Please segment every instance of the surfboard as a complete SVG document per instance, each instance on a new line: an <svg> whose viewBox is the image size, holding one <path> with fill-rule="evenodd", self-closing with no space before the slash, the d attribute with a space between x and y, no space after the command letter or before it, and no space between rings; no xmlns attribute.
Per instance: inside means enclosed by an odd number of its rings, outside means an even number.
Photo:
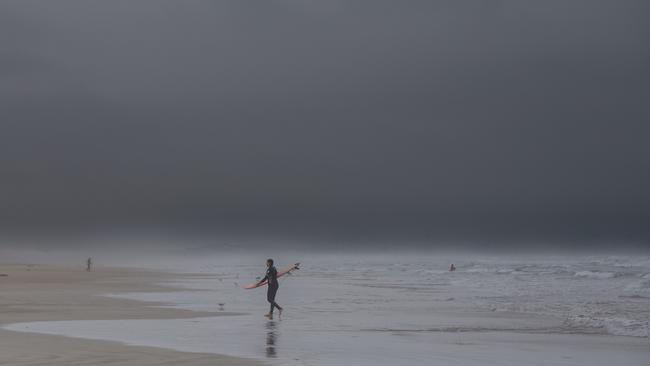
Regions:
<svg viewBox="0 0 650 366"><path fill-rule="evenodd" d="M299 267L300 263L295 263L293 266L285 268L277 273L277 278L279 278L295 270L299 270ZM260 284L256 283L251 284L244 287L246 289L252 289L264 286L268 284L268 280L267 282L266 280L261 283Z"/></svg>

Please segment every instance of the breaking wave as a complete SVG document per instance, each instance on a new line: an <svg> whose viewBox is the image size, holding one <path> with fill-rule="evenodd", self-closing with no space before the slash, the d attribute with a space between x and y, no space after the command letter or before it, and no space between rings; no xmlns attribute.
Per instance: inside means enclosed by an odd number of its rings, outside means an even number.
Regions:
<svg viewBox="0 0 650 366"><path fill-rule="evenodd" d="M575 273L575 277L580 277L598 279L608 279L618 277L619 277L623 274L616 272L610 272L588 271L580 271Z"/></svg>

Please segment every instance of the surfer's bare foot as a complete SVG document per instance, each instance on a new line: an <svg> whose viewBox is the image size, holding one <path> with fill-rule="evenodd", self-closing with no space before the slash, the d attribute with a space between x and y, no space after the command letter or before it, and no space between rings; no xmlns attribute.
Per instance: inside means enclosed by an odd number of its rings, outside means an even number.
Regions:
<svg viewBox="0 0 650 366"><path fill-rule="evenodd" d="M273 315L271 314L265 314L264 316L269 319L273 319Z"/></svg>
<svg viewBox="0 0 650 366"><path fill-rule="evenodd" d="M280 320L282 315L283 309L279 309L278 317Z"/></svg>

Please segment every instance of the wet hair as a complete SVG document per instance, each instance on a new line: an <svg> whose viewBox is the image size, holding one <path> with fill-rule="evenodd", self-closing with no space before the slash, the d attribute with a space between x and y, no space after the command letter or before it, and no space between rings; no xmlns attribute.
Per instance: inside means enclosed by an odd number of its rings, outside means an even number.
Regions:
<svg viewBox="0 0 650 366"><path fill-rule="evenodd" d="M273 259L269 258L268 260L267 258L267 263L271 264L272 266L274 263Z"/></svg>

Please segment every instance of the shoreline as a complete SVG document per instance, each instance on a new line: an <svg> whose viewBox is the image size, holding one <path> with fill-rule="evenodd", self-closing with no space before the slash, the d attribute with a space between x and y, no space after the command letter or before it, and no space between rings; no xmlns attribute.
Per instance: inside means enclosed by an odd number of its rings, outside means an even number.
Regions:
<svg viewBox="0 0 650 366"><path fill-rule="evenodd" d="M424 327L422 332L412 328L422 313L410 318L403 309L390 307L390 313L374 312L375 319L337 315L337 321L357 323L356 329L338 328L315 330L304 323L314 321L313 307L290 313L289 323L261 322L253 311L258 305L233 307L245 313L213 312L221 296L230 297L235 304L250 304L247 292L235 291L227 280L219 286L221 275L214 274L173 272L107 267L88 273L81 267L69 268L40 265L0 265L0 274L7 273L9 277L0 277L0 327L0 363L10 365L38 365L99 364L149 366L164 364L199 366L205 365L248 366L282 361L286 365L304 365L333 366L341 364L374 365L392 365L407 355L411 365L423 366L436 363L460 366L577 365L604 366L623 362L627 365L645 365L650 354L648 338L600 334L531 332L537 324L546 330L562 325L559 319L514 312L466 312L453 310L456 306L448 302L432 304L424 324L435 324L443 329L448 324L451 331ZM302 293L318 279L297 277L284 294L289 298ZM366 319L372 324L383 324L396 311L400 311L405 328L393 326L357 329ZM541 354L546 355L544 362L530 362ZM188 280L199 283L186 287L181 285ZM199 304L184 307L177 304Z"/></svg>
<svg viewBox="0 0 650 366"><path fill-rule="evenodd" d="M168 279L189 278L193 275L176 274L154 271L104 267L88 272L81 268L58 266L22 264L0 264L0 282L0 327L12 324L43 321L81 320L178 319L185 319L211 316L229 316L227 312L202 312L165 307L165 303L143 301L109 297L104 294L131 292L181 292L189 290L158 284ZM4 365L23 365L44 364L58 366L80 363L147 366L169 363L193 366L214 365L252 366L263 364L255 360L208 353L182 352L164 348L135 346L109 340L94 340L36 333L18 332L0 328L0 361Z"/></svg>

